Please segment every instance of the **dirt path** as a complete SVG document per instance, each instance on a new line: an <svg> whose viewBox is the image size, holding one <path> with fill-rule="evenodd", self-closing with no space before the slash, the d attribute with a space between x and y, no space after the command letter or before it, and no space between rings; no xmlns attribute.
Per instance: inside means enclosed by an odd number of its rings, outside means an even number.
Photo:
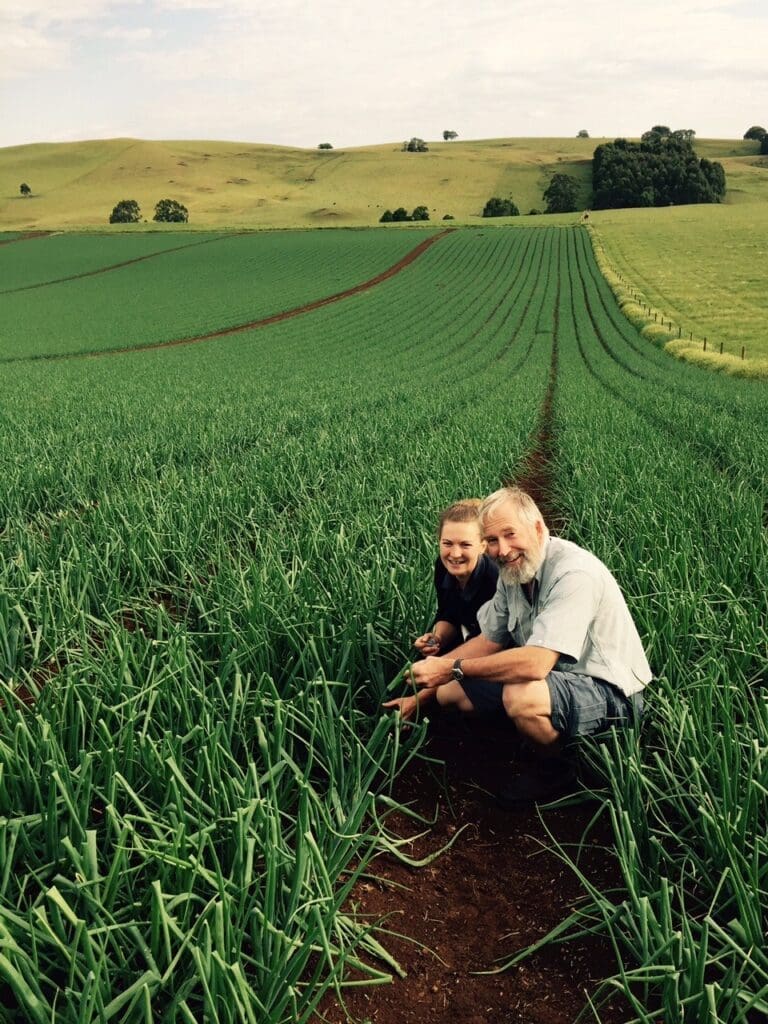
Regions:
<svg viewBox="0 0 768 1024"><path fill-rule="evenodd" d="M0 363L10 363L40 361L53 361L129 354L198 343L266 327L313 311L369 290L400 273L435 243L454 230L449 228L427 238L394 264L374 277L342 291L294 308L256 320L197 335L142 345L72 353L61 353L32 356L1 358Z"/></svg>

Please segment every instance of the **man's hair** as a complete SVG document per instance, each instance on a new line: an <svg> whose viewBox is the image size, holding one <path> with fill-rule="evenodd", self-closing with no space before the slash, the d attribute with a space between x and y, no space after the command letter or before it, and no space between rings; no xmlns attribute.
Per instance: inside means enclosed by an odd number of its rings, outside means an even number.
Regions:
<svg viewBox="0 0 768 1024"><path fill-rule="evenodd" d="M550 535L543 517L537 505L527 492L516 486L509 486L497 490L485 498L480 505L479 516L483 523L503 505L510 503L516 508L521 520L533 527L540 520L544 526L545 536Z"/></svg>
<svg viewBox="0 0 768 1024"><path fill-rule="evenodd" d="M472 498L458 501L444 509L439 516L437 534L439 539L446 522L466 523L476 521L478 522L478 529L482 533L480 518L480 509L483 502L479 499Z"/></svg>

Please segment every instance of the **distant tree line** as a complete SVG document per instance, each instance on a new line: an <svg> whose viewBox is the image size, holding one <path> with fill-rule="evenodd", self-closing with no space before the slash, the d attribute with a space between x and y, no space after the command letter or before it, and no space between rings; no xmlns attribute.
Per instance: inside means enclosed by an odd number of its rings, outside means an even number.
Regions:
<svg viewBox="0 0 768 1024"><path fill-rule="evenodd" d="M174 199L162 199L155 205L154 222L184 223L188 222L188 210L184 205ZM109 218L109 223L139 223L141 219L141 213L139 205L136 200L122 200L114 206Z"/></svg>
<svg viewBox="0 0 768 1024"><path fill-rule="evenodd" d="M725 172L720 163L697 157L693 147L694 131L689 129L674 131L665 126L656 126L642 135L639 144L622 139L596 147L593 157L593 208L600 209L634 207L655 207L696 203L717 203L723 199L726 189Z"/></svg>
<svg viewBox="0 0 768 1024"><path fill-rule="evenodd" d="M404 207L400 207L392 211L388 209L384 211L379 220L380 223L422 221L430 220L428 208L424 205L418 205L410 215Z"/></svg>

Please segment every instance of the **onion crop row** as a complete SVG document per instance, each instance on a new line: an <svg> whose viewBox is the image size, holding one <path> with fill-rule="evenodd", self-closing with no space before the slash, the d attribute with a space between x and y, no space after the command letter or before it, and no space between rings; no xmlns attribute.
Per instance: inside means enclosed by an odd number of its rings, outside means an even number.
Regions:
<svg viewBox="0 0 768 1024"><path fill-rule="evenodd" d="M534 341L551 276L535 277L521 255L524 236L446 238L405 273L369 293L268 330L204 345L100 360L10 366L0 385L5 486L0 502L3 555L0 588L0 754L1 970L14 1010L32 1020L201 1020L280 1022L308 1020L327 986L388 981L399 968L377 939L376 922L355 915L346 900L378 849L398 849L386 830L390 781L418 749L421 733L404 737L377 706L428 615L435 510L459 495L482 492L525 452L530 424L523 405L497 413L510 366L521 394L544 393L550 345ZM39 695L33 708L22 704L20 685ZM543 257L555 238L534 241Z"/></svg>

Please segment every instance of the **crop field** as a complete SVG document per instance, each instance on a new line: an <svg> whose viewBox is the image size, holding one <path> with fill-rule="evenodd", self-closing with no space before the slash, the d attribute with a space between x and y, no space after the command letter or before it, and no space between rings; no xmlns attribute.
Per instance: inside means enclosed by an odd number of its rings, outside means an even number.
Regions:
<svg viewBox="0 0 768 1024"><path fill-rule="evenodd" d="M551 495L565 535L595 551L618 575L657 674L641 734L626 733L590 753L606 782L597 794L611 822L621 886L604 892L584 876L588 898L563 925L563 934L608 933L615 955L614 976L591 995L594 1005L620 992L629 1020L752 1023L768 1013L768 779L766 466L768 462L768 392L763 384L712 374L678 361L643 340L618 309L582 228L317 233L124 238L55 237L14 242L0 249L0 281L13 280L0 304L0 469L0 976L4 985L0 1017L36 1022L310 1022L324 993L348 984L396 982L399 970L376 923L357 915L347 899L379 850L397 848L392 781L417 763L425 728L403 730L377 708L430 617L434 513L457 497L488 492L520 474L544 427L550 442ZM257 329L230 330L332 295L339 300ZM427 238L432 243L389 278L384 273ZM201 343L140 351L143 345L203 336Z"/></svg>

